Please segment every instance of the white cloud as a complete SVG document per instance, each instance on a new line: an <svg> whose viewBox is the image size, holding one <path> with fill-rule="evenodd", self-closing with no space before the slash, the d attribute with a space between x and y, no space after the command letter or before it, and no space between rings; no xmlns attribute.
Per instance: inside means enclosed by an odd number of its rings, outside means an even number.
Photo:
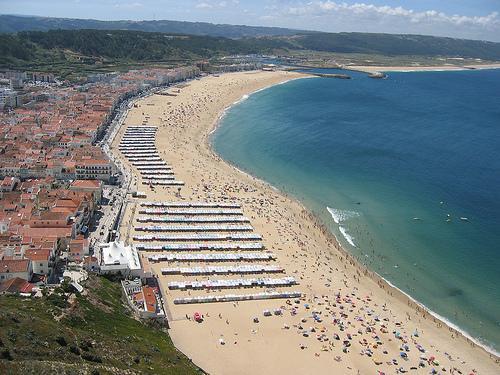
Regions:
<svg viewBox="0 0 500 375"><path fill-rule="evenodd" d="M197 3L195 7L199 9L210 9L221 8L225 8L232 5L237 5L239 4L239 0L223 0L221 1L205 1L198 3Z"/></svg>
<svg viewBox="0 0 500 375"><path fill-rule="evenodd" d="M376 5L362 2L350 3L327 0L325 1L299 1L287 5L283 4L277 9L272 9L269 14L280 20L280 25L305 29L312 28L323 31L356 31L402 33L416 33L481 39L500 40L500 17L498 12L478 16L450 14L433 10L417 11L399 6L393 7L386 5Z"/></svg>
<svg viewBox="0 0 500 375"><path fill-rule="evenodd" d="M114 7L116 8L131 9L143 7L143 4L139 2L134 2L130 3L115 3Z"/></svg>
<svg viewBox="0 0 500 375"><path fill-rule="evenodd" d="M276 19L276 17L272 15L263 15L258 18L261 20L266 21L270 21Z"/></svg>
<svg viewBox="0 0 500 375"><path fill-rule="evenodd" d="M201 2L196 5L196 8L201 9L209 9L213 7L213 5L206 2Z"/></svg>
<svg viewBox="0 0 500 375"><path fill-rule="evenodd" d="M476 16L450 15L432 10L419 12L401 7L377 6L372 4L360 3L348 4L344 2L340 3L328 0L326 1L314 1L298 7L289 7L287 11L290 15L311 15L316 16L341 15L352 15L364 17L371 17L375 16L382 17L386 16L391 17L400 17L414 23L425 22L443 22L453 24L458 26L466 24L487 27L496 27L500 26L499 12L493 12L485 16Z"/></svg>

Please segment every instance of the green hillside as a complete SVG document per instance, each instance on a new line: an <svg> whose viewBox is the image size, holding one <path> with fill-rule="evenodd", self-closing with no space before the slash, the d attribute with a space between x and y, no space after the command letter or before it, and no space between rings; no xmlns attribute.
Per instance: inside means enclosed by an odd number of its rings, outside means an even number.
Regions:
<svg viewBox="0 0 500 375"><path fill-rule="evenodd" d="M394 64L406 61L426 61L430 58L436 60L430 63L439 64L438 57L468 58L468 64L474 63L476 59L491 61L500 61L500 43L414 35L372 34L360 33L307 33L290 36L272 36L234 39L209 36L123 30L85 30L26 31L13 34L5 33L0 35L0 69L35 69L54 72L63 77L73 77L84 76L86 72L93 72L126 69L134 66L156 64L164 66L173 66L181 64L188 64L200 59L210 59L230 55L265 54L299 56L311 60L317 55L324 59L337 58L339 54L349 55L360 62L370 56ZM361 60L355 56L365 56Z"/></svg>
<svg viewBox="0 0 500 375"><path fill-rule="evenodd" d="M219 24L215 24L204 22L192 22L165 20L139 21L122 20L120 21L104 21L89 19L77 19L46 17L29 16L0 15L0 33L13 33L23 31L45 31L59 29L65 29L69 30L80 29L125 30L184 34L197 35L219 36L229 38L256 37L262 36L291 35L298 33L300 31L285 28Z"/></svg>
<svg viewBox="0 0 500 375"><path fill-rule="evenodd" d="M178 47L185 51L184 55L211 56L219 52L268 52L270 48L289 51L294 49L340 53L372 54L390 56L440 56L478 58L489 60L500 60L500 43L472 40L416 35L369 33L333 33L304 31L273 27L263 27L163 20L147 21L109 21L29 16L0 15L0 34L30 31L70 30L64 38L76 40L75 30L83 30L79 38L86 41L90 30L101 30L104 36L112 29L116 44L125 42L115 36L132 35L134 34L114 34L120 31L136 31L140 39L150 39L147 44L144 40L139 41L138 47L147 48L142 55L136 52L138 58L166 58L169 46L174 49L170 51L182 56L181 52L174 50ZM192 35L189 40L170 42L167 51L161 51L158 45L162 45L160 33L183 35ZM60 42L62 37L54 38L54 33L44 37L28 32L23 39L56 39ZM97 41L110 43L110 40L93 33L93 37L98 36ZM151 35L146 37L139 32L147 32ZM46 43L47 48L53 48L52 44ZM112 51L105 51L108 56L112 55ZM134 37L132 42L137 42L138 38ZM204 39L204 37L216 37L213 39ZM112 40L111 48L116 50ZM0 43L4 43L6 39L2 39ZM207 45L204 49L199 46Z"/></svg>
<svg viewBox="0 0 500 375"><path fill-rule="evenodd" d="M158 328L151 327L132 318L121 299L120 286L103 278L93 277L86 282L87 296L78 295L75 299L65 297L63 292L39 299L25 299L13 296L0 296L0 374L7 374L71 374L121 374L128 373L151 374L201 374L202 372L174 347L168 335Z"/></svg>
<svg viewBox="0 0 500 375"><path fill-rule="evenodd" d="M302 48L310 50L343 53L377 54L389 56L411 55L418 56L439 56L460 57L479 58L489 60L500 60L500 43L472 40L416 35L365 33L318 33L301 35L296 38L295 42Z"/></svg>
<svg viewBox="0 0 500 375"><path fill-rule="evenodd" d="M4 67L26 64L56 63L72 59L72 53L90 57L133 62L159 61L164 62L208 58L229 54L242 54L270 52L283 47L289 46L289 42L266 38L235 40L226 38L190 35L151 33L136 31L114 30L54 30L46 32L21 32L17 34L0 34L0 65Z"/></svg>

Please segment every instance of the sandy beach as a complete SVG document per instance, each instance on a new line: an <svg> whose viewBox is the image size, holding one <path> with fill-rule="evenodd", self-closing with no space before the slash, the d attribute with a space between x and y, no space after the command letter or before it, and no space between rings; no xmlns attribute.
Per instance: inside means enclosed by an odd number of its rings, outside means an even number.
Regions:
<svg viewBox="0 0 500 375"><path fill-rule="evenodd" d="M300 284L273 290L301 291L304 297L298 299L286 299L182 305L173 304L174 298L226 293L242 294L264 292L263 288L182 291L168 289L168 282L183 280L205 280L210 277L195 276L161 275L161 268L180 265L173 262L149 262L147 256L154 252L141 253L144 266L158 276L169 318L170 332L174 345L209 374L390 374L406 372L421 374L437 373L452 374L499 374L500 370L498 359L424 311L403 294L360 266L341 249L333 236L298 202L284 195L265 183L239 171L214 154L210 147L209 138L225 109L246 95L262 88L305 76L297 72L243 72L204 77L166 90L169 95L151 95L131 109L111 148L133 174L136 188L147 193L147 200L130 199L120 229L120 239L132 244L141 201L230 202L239 203L255 232L262 235L265 250L276 255L275 263L286 271L280 277L293 276ZM171 165L177 179L186 182L184 187L150 187L143 184L138 172L120 153L117 146L126 127L132 125L157 125L156 146L161 157ZM279 310L281 315L263 316L263 310ZM203 323L195 322L192 316L196 311L203 315ZM380 71L388 71L387 67L362 67Z"/></svg>
<svg viewBox="0 0 500 375"><path fill-rule="evenodd" d="M493 69L500 69L500 64L476 64L460 66L461 65L455 65L447 64L449 65L433 66L366 66L350 66L345 68L352 70L360 71L369 73L382 72L406 72L429 71L455 71L470 70Z"/></svg>

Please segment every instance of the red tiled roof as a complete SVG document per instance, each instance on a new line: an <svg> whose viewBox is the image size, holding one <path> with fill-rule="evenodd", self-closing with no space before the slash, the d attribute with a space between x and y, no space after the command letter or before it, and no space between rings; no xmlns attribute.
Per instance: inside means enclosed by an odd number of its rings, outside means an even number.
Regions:
<svg viewBox="0 0 500 375"><path fill-rule="evenodd" d="M15 180L15 178L13 177L6 177L8 176L4 177L4 178L1 183L2 186L10 186Z"/></svg>
<svg viewBox="0 0 500 375"><path fill-rule="evenodd" d="M16 259L14 260L0 260L0 273L10 273L25 272L28 270L29 266L29 260L27 259Z"/></svg>
<svg viewBox="0 0 500 375"><path fill-rule="evenodd" d="M48 261L50 257L50 250L38 249L27 249L25 252L24 256L32 261Z"/></svg>
<svg viewBox="0 0 500 375"><path fill-rule="evenodd" d="M34 285L21 278L16 277L7 280L0 284L0 293L29 293L33 290Z"/></svg>
<svg viewBox="0 0 500 375"><path fill-rule="evenodd" d="M69 247L70 253L78 253L82 254L84 249L88 244L88 240L86 239L74 239L70 241Z"/></svg>
<svg viewBox="0 0 500 375"><path fill-rule="evenodd" d="M19 234L23 235L27 235L32 237L48 239L60 238L65 237L70 238L72 233L72 228L70 226L59 228L60 227L52 228L29 228L23 227L19 228Z"/></svg>
<svg viewBox="0 0 500 375"><path fill-rule="evenodd" d="M79 187L88 188L90 187L95 188L99 188L101 185L101 181L97 180L76 180L71 183L71 187Z"/></svg>
<svg viewBox="0 0 500 375"><path fill-rule="evenodd" d="M154 289L148 286L144 286L146 287L143 287L143 292L147 311L150 312L156 312L156 298L154 293Z"/></svg>

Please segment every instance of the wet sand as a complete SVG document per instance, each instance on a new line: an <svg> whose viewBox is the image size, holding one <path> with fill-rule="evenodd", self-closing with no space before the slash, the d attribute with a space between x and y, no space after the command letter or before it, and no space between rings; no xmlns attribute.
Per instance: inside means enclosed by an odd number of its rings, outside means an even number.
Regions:
<svg viewBox="0 0 500 375"><path fill-rule="evenodd" d="M214 201L239 202L257 233L262 234L264 245L277 256L276 263L285 269L285 276L294 276L300 284L283 290L299 290L305 296L299 301L274 300L184 305L173 305L172 298L209 294L207 291L170 291L166 283L175 280L202 280L206 277L161 276L160 268L179 264L150 263L143 257L145 268L158 275L170 321L170 334L175 345L205 371L213 374L376 374L380 371L389 374L397 373L399 368L412 373L427 374L434 368L439 373L468 374L474 371L479 374L497 374L500 368L491 355L422 310L401 293L358 265L338 244L333 236L298 202L282 194L270 186L230 166L213 153L209 144L209 137L225 108L253 91L302 76L289 72L244 72L205 77L168 90L171 96L154 95L143 100L128 113L126 125L159 125L156 144L161 156L173 167L176 177L187 184L180 189L156 187L152 189L143 184L135 169L131 168L136 177L139 188L153 201ZM129 203L120 229L121 239L132 243L134 217L138 216L136 203ZM209 292L242 294L263 292L262 287ZM282 309L283 315L263 317L263 309L275 310ZM203 323L196 323L192 318L195 311L204 316ZM119 155L116 146L124 131L125 125L114 141L115 153ZM400 352L406 353L407 358L402 358ZM252 320L258 316L258 324Z"/></svg>

